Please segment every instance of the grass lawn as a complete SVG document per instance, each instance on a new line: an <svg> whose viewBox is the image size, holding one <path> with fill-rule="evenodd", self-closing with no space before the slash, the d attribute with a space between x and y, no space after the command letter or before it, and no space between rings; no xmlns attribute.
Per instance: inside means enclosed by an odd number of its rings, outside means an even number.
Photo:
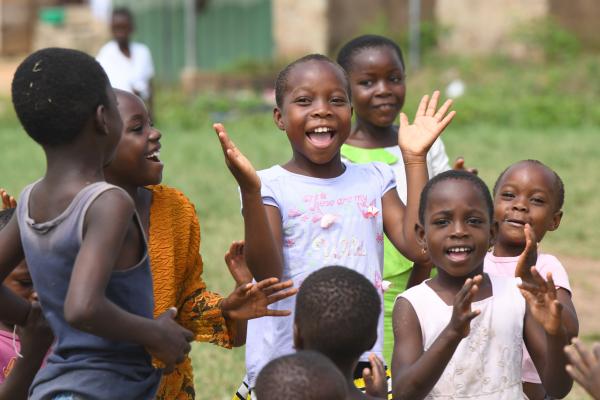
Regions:
<svg viewBox="0 0 600 400"><path fill-rule="evenodd" d="M443 137L451 160L460 155L465 157L468 165L477 167L485 181L491 186L499 173L510 163L525 158L539 159L557 170L565 182L566 191L565 214L560 229L548 235L543 246L546 251L570 256L600 259L600 247L594 245L600 231L600 208L596 206L597 182L600 182L600 163L597 128L591 126L578 128L520 129L498 125L456 125L448 128ZM210 125L209 119L199 115L195 129L184 128L166 117L159 125L163 133L161 157L166 163L164 182L183 190L196 205L201 219L202 237L202 252L205 263L204 278L211 290L225 294L232 289L233 283L222 260L223 254L231 241L242 238L243 231L239 208L239 198L235 182L224 165L222 153ZM0 128L0 184L16 196L24 185L41 176L44 170L43 153L20 129L17 122L8 117ZM224 123L237 144L258 169L288 160L291 153L285 134L279 131L272 123L269 112L258 115L243 115ZM203 344L195 344L192 353L196 375L197 391L201 399L229 399L244 374L243 349L228 351ZM460 116L460 101L456 107Z"/></svg>

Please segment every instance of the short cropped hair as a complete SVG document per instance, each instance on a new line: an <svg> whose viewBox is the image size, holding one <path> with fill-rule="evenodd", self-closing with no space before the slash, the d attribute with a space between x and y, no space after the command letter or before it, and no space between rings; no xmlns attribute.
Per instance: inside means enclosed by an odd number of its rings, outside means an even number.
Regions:
<svg viewBox="0 0 600 400"><path fill-rule="evenodd" d="M275 359L270 362L262 369L257 378L254 390L258 400L345 400L347 391L345 379L333 362L323 355L313 351L300 351L300 352Z"/></svg>
<svg viewBox="0 0 600 400"><path fill-rule="evenodd" d="M6 209L0 210L0 230L2 230L8 223L12 217L16 209L12 208L8 208Z"/></svg>
<svg viewBox="0 0 600 400"><path fill-rule="evenodd" d="M427 205L429 194L432 188L439 183L449 180L462 180L470 183L481 193L486 205L489 217L490 223L493 221L494 207L492 198L488 188L484 181L476 175L467 171L457 170L449 170L435 176L427 182L420 196L419 213L419 221L423 226L425 217L425 212Z"/></svg>
<svg viewBox="0 0 600 400"><path fill-rule="evenodd" d="M134 22L134 18L132 13L130 9L126 7L117 7L113 9L112 13L112 17L119 15L121 15L127 17L132 24Z"/></svg>
<svg viewBox="0 0 600 400"><path fill-rule="evenodd" d="M288 78L290 73L293 69L301 64L313 61L330 63L332 65L336 68L338 68L342 75L344 80L344 84L349 100L351 100L351 96L350 83L346 71L335 62L328 57L321 54L310 54L296 60L289 64L282 70L278 74L275 84L275 95L277 107L281 108L287 87Z"/></svg>
<svg viewBox="0 0 600 400"><path fill-rule="evenodd" d="M17 116L28 135L41 145L56 146L72 142L81 132L88 119L93 116L98 106L108 104L109 81L106 74L98 62L92 57L77 50L58 48L47 48L32 53L17 67L12 83L12 100Z"/></svg>
<svg viewBox="0 0 600 400"><path fill-rule="evenodd" d="M345 70L349 72L353 65L353 59L356 54L363 50L383 47L387 47L396 53L400 61L403 71L405 68L403 54L399 46L392 40L382 36L368 34L370 35L363 35L355 38L346 43L340 50L337 57L337 62Z"/></svg>
<svg viewBox="0 0 600 400"><path fill-rule="evenodd" d="M309 350L316 350L326 355L335 361L352 359L357 358L372 347L377 337L377 329L379 317L381 310L381 299L373 284L365 277L357 272L345 267L333 266L323 268L312 273L304 280L297 295L295 314L295 323L304 343L310 346Z"/></svg>
<svg viewBox="0 0 600 400"><path fill-rule="evenodd" d="M500 174L495 183L493 189L493 195L496 196L501 181L504 176L509 169L516 165L521 163L537 165L547 170L553 174L554 178L554 190L556 195L555 200L557 206L556 209L557 211L561 210L564 204L565 192L564 184L561 178L556 171L551 168L538 160L530 159L526 159L528 160L523 160L510 165Z"/></svg>

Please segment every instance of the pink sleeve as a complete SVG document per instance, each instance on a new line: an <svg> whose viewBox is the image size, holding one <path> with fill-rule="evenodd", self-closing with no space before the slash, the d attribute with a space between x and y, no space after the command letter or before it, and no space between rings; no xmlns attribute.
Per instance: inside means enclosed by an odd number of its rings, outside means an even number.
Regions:
<svg viewBox="0 0 600 400"><path fill-rule="evenodd" d="M540 254L538 257L538 270L542 276L542 277L546 278L546 274L551 271L555 285L568 291L572 293L567 272L564 267L557 258L551 255L547 254Z"/></svg>

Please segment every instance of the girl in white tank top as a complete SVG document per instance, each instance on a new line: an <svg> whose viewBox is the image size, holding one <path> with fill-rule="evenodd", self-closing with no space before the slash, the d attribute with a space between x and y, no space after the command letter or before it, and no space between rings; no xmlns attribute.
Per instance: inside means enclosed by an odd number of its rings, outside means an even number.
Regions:
<svg viewBox="0 0 600 400"><path fill-rule="evenodd" d="M562 350L568 341L561 315L561 305L556 298L556 291L550 275L546 283L533 268L531 279L519 284L516 279L490 276L483 273L483 263L486 252L493 243L496 229L492 222L493 205L489 190L477 176L461 171L448 171L431 179L422 192L417 230L419 242L439 271L436 277L406 291L397 298L393 316L395 342L392 363L392 381L394 398L411 399L450 399L511 400L524 398L521 381L522 340L524 340L545 385L552 396L562 398L570 391L572 381L565 370L565 357Z"/></svg>

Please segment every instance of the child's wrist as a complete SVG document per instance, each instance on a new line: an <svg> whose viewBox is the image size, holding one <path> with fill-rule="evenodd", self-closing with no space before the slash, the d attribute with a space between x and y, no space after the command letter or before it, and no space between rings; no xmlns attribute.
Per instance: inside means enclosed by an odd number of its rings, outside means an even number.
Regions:
<svg viewBox="0 0 600 400"><path fill-rule="evenodd" d="M426 159L426 155L423 155L411 153L404 153L403 151L402 155L404 163L405 166L414 165L421 165L426 164L427 160Z"/></svg>

